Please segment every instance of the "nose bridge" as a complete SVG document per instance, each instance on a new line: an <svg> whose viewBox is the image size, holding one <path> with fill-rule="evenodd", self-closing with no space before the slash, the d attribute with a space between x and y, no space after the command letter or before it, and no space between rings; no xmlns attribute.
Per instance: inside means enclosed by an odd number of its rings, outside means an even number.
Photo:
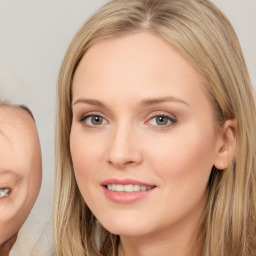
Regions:
<svg viewBox="0 0 256 256"><path fill-rule="evenodd" d="M136 142L136 132L132 125L128 122L124 120L123 121L119 123L114 127L112 131L112 135L110 139L110 143L108 155L108 161L112 164L118 166L135 165L141 162L141 153L137 143Z"/></svg>

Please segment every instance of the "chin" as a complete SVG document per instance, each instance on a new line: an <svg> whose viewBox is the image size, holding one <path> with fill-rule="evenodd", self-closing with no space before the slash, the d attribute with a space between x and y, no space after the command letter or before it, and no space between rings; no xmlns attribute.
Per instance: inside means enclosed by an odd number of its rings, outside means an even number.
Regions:
<svg viewBox="0 0 256 256"><path fill-rule="evenodd" d="M114 225L112 226L107 225L109 226L105 227L107 226L103 227L110 232L110 233L121 236L130 236L132 237L137 236L141 236L146 234L147 233L145 229L137 226L133 226L129 225L119 227Z"/></svg>
<svg viewBox="0 0 256 256"><path fill-rule="evenodd" d="M151 232L153 227L150 225L150 221L145 219L145 217L142 221L141 218L137 218L134 216L129 215L131 216L120 216L118 217L116 216L108 219L100 220L99 221L103 227L111 233L122 236L142 236L146 234Z"/></svg>

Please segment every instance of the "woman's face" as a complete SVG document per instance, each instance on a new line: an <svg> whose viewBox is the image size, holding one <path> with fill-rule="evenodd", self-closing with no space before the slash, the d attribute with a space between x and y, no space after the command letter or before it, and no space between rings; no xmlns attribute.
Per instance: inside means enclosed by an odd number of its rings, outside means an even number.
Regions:
<svg viewBox="0 0 256 256"><path fill-rule="evenodd" d="M208 178L216 159L218 135L211 104L204 89L204 82L202 78L186 60L172 47L159 37L148 33L137 34L104 40L97 43L90 48L81 61L75 74L73 85L73 118L70 137L70 146L76 180L84 200L96 217L105 228L113 233L125 236L137 236L155 233L162 230L170 232L182 226L187 227L193 226L196 220L200 219L206 196Z"/></svg>
<svg viewBox="0 0 256 256"><path fill-rule="evenodd" d="M41 183L41 154L38 136L35 124L30 115L24 110L17 107L7 106L2 106L0 109L0 245L16 234L24 222L31 210L39 191Z"/></svg>

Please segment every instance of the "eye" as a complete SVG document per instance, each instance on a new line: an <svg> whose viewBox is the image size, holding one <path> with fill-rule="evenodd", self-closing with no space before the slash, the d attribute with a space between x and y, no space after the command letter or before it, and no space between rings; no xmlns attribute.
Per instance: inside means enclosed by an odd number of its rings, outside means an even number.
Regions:
<svg viewBox="0 0 256 256"><path fill-rule="evenodd" d="M97 115L86 115L88 116L83 116L80 120L80 122L84 123L87 126L97 126L104 125L108 122L101 116Z"/></svg>
<svg viewBox="0 0 256 256"><path fill-rule="evenodd" d="M168 126L174 123L176 123L176 120L173 118L167 115L156 115L151 118L150 119L148 122L150 125L159 126Z"/></svg>

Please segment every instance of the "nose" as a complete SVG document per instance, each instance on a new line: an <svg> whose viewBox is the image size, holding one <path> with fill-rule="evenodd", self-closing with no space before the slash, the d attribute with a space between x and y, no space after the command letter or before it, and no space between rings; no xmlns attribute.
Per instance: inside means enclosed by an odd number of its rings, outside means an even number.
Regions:
<svg viewBox="0 0 256 256"><path fill-rule="evenodd" d="M139 145L135 131L125 125L117 127L116 127L111 137L110 136L109 149L107 155L107 159L108 163L119 169L123 169L127 167L133 167L139 165L142 161L142 154L140 145Z"/></svg>

